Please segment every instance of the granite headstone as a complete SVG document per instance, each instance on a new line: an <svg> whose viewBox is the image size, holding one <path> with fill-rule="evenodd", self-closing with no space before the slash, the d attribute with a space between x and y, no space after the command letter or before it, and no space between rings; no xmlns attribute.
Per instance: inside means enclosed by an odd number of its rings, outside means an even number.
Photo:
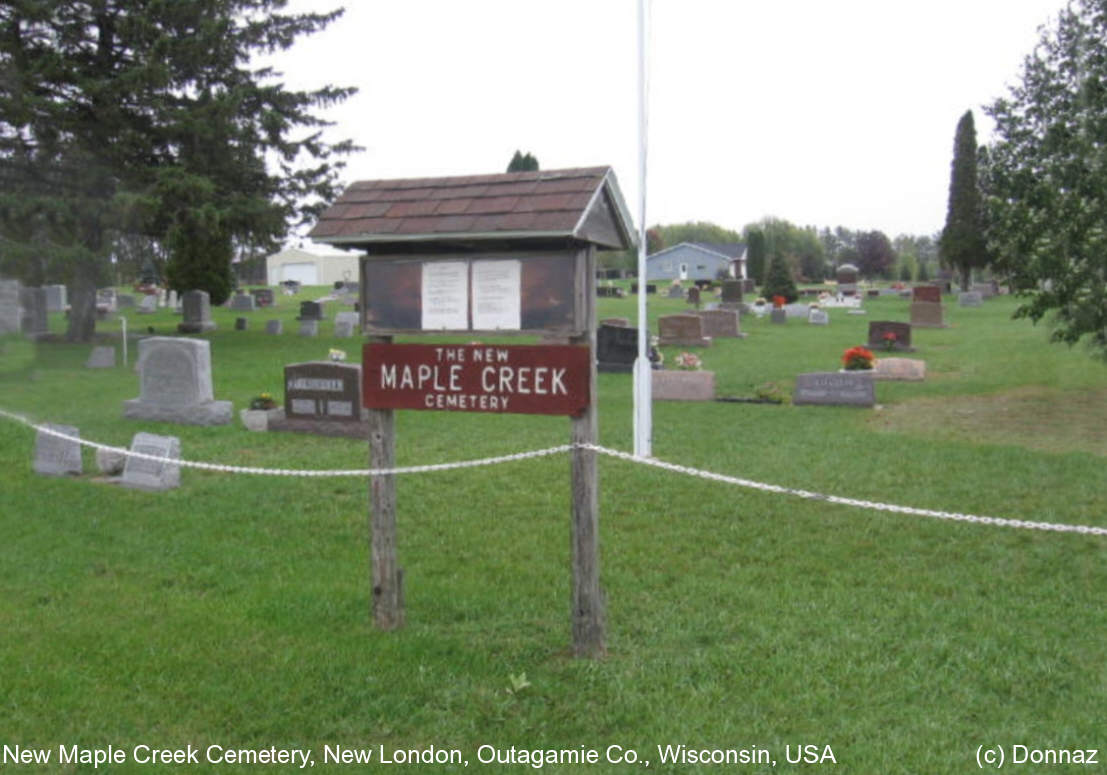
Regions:
<svg viewBox="0 0 1107 775"><path fill-rule="evenodd" d="M83 466L80 445L77 441L62 438L49 432L53 431L78 439L80 435L78 428L73 426L56 424L46 424L43 430L39 430L36 435L35 452L33 467L36 473L44 475L63 476L72 474L79 475L83 473Z"/></svg>
<svg viewBox="0 0 1107 775"><path fill-rule="evenodd" d="M124 487L152 491L159 491L177 488L180 483L180 465L171 461L180 460L180 441L177 437L138 432L133 438L130 448L131 452L163 459L153 459L128 455L123 468L121 483Z"/></svg>
<svg viewBox="0 0 1107 775"><path fill-rule="evenodd" d="M207 340L187 338L150 337L139 341L139 356L137 366L140 377L140 398L124 401L124 418L145 419L193 425L218 425L230 423L232 407L231 401L213 400L210 345Z"/></svg>

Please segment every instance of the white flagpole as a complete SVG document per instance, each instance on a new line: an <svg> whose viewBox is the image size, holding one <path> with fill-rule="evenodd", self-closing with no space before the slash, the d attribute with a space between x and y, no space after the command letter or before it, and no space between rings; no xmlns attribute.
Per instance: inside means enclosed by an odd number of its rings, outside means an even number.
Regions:
<svg viewBox="0 0 1107 775"><path fill-rule="evenodd" d="M647 145L648 131L647 36L648 0L638 0L638 46L639 166L639 215L638 276L638 354L634 368L634 453L636 457L652 457L652 377L649 357L649 332L647 315L646 268L647 241L646 212Z"/></svg>

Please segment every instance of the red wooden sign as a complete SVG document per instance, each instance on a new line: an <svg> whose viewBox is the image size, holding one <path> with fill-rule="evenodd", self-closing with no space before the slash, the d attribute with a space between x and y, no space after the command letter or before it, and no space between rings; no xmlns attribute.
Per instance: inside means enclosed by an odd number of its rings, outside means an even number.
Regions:
<svg viewBox="0 0 1107 775"><path fill-rule="evenodd" d="M379 409L412 409L564 415L577 415L590 404L590 347L569 345L473 345L368 343L363 348L363 403L365 407Z"/></svg>

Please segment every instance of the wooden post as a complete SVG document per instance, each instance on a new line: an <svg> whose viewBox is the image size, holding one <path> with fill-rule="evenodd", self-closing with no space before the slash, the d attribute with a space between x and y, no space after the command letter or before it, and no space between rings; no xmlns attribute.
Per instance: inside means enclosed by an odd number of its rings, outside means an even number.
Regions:
<svg viewBox="0 0 1107 775"><path fill-rule="evenodd" d="M372 614L375 625L381 630L392 630L404 625L403 573L397 565L396 548L396 504L394 475L371 476L369 486L371 554ZM369 437L369 465L370 469L391 468L395 465L394 409L368 409ZM388 343L392 341L392 336L371 336L368 341Z"/></svg>
<svg viewBox="0 0 1107 775"><path fill-rule="evenodd" d="M605 656L605 600L600 584L598 481L596 452L574 448L571 454L572 503L571 508L572 630L574 656L597 658ZM570 340L571 344L587 344L591 349L589 385L590 397L589 406L580 416L570 418L572 444L596 444L598 437L595 349L596 330L595 307L595 251L591 246L579 254L579 264L583 264L582 303L585 333Z"/></svg>

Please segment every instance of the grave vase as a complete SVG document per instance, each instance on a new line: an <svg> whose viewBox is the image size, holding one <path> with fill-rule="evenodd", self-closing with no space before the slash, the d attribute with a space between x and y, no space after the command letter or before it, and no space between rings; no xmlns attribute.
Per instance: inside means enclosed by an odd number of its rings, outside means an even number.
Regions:
<svg viewBox="0 0 1107 775"><path fill-rule="evenodd" d="M241 421L246 428L251 431L267 431L270 418L279 414L282 410L278 408L266 410L242 409L239 411Z"/></svg>

